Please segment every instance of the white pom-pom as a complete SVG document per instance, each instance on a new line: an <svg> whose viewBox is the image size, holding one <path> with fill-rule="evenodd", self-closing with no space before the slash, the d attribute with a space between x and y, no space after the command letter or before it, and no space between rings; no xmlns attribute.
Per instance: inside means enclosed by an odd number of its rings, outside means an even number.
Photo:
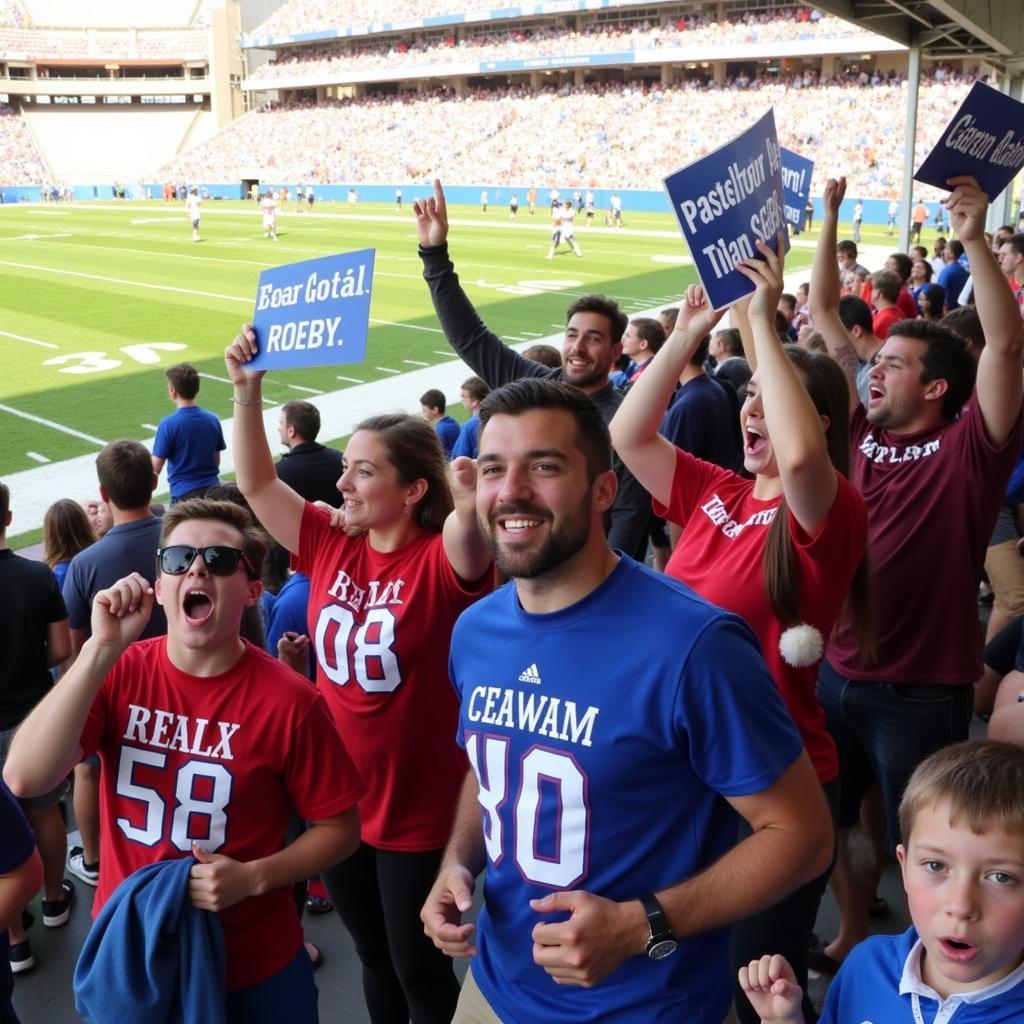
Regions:
<svg viewBox="0 0 1024 1024"><path fill-rule="evenodd" d="M822 658L824 650L824 642L820 631L812 626L805 623L784 630L779 641L779 650L785 662L791 666L798 668L813 665Z"/></svg>

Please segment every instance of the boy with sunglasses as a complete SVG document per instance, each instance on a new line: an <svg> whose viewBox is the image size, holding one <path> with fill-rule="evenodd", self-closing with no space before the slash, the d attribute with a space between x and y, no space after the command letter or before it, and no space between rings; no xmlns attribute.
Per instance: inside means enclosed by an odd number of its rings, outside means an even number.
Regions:
<svg viewBox="0 0 1024 1024"><path fill-rule="evenodd" d="M322 697L300 676L238 637L243 608L258 602L265 543L245 509L198 498L175 505L164 517L154 586L135 573L95 596L91 635L71 670L32 712L13 742L4 777L14 792L24 796L51 788L83 755L98 751L103 762L102 857L94 914L123 879L146 864L193 854L189 896L195 907L220 913L226 940L228 1021L249 1023L317 1020L317 994L289 886L346 858L360 842L356 804L365 790L334 728ZM148 618L155 599L167 612L168 636L134 643ZM292 807L312 826L294 844L281 848Z"/></svg>

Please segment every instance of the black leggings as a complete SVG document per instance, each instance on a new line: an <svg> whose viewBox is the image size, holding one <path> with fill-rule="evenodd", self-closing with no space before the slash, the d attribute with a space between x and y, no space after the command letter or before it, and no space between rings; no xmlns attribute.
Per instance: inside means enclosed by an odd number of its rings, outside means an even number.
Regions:
<svg viewBox="0 0 1024 1024"><path fill-rule="evenodd" d="M804 994L802 1008L806 1024L815 1024L819 1018L807 993L807 953L820 903L833 867L835 855L833 849L833 861L824 873L799 888L776 904L732 926L731 954L734 980L740 967L766 954L782 954L791 965ZM761 1018L754 1010L737 982L734 986L737 1018L741 1024L759 1024ZM822 785L834 823L838 804L839 780ZM741 839L750 832L744 821L741 826Z"/></svg>
<svg viewBox="0 0 1024 1024"><path fill-rule="evenodd" d="M424 933L419 914L439 870L442 850L410 853L381 850L363 843L353 856L321 874L333 902L354 941L362 965L364 995L372 1024L450 1024L455 1011L460 989L450 959L433 945Z"/></svg>

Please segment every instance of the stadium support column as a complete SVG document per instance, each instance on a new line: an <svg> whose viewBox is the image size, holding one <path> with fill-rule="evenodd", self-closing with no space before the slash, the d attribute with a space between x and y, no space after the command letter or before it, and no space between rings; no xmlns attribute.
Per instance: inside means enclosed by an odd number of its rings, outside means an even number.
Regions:
<svg viewBox="0 0 1024 1024"><path fill-rule="evenodd" d="M454 92L457 97L461 97L465 94L467 86L467 80L466 76L455 76L451 79L450 83Z"/></svg>
<svg viewBox="0 0 1024 1024"><path fill-rule="evenodd" d="M1017 221L1014 215L1013 198L1013 181L988 209L986 229L993 233L1000 225L1016 225ZM1002 81L1002 91L1011 98L1021 101L1024 97L1024 73L1019 72L1012 74L1008 71L1003 74Z"/></svg>
<svg viewBox="0 0 1024 1024"><path fill-rule="evenodd" d="M906 132L904 151L904 167L899 240L898 244L900 251L905 252L909 250L910 236L911 213L913 202L913 176L915 168L915 149L921 65L921 47L916 31L909 44Z"/></svg>

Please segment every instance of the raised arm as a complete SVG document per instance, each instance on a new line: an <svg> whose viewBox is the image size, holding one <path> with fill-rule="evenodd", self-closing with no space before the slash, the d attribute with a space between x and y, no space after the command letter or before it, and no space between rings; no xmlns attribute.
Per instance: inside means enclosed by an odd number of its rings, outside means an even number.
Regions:
<svg viewBox="0 0 1024 1024"><path fill-rule="evenodd" d="M73 664L23 722L13 739L4 769L4 780L15 795L21 797L37 796L53 789L82 758L81 737L88 714L106 676L126 647L136 639L149 620L153 603L153 588L140 574L134 573L95 595L92 612L92 635L85 643Z"/></svg>
<svg viewBox="0 0 1024 1024"><path fill-rule="evenodd" d="M447 249L448 223L445 197L439 180L435 179L433 197L413 202L420 248L419 253L424 265L424 277L427 282L436 314L449 343L458 355L492 388L526 376L551 376L554 371L522 356L504 344L501 339L487 328L462 288Z"/></svg>
<svg viewBox="0 0 1024 1024"><path fill-rule="evenodd" d="M846 191L846 178L829 179L826 183L823 199L824 212L821 231L812 266L808 304L815 329L823 336L829 353L846 375L850 396L850 410L851 416L860 404L856 383L858 358L839 315L840 282L836 256L838 212Z"/></svg>
<svg viewBox="0 0 1024 1024"><path fill-rule="evenodd" d="M997 448L1006 442L1020 416L1024 386L1021 363L1024 356L1024 327L1017 304L984 237L984 225L989 201L972 176L961 176L946 181L955 189L944 202L949 211L952 227L963 244L968 258L973 279L976 308L981 321L985 342L978 364L976 387L978 403L989 441Z"/></svg>
<svg viewBox="0 0 1024 1024"><path fill-rule="evenodd" d="M264 428L262 414L262 379L265 371L246 371L244 367L257 353L256 335L248 323L225 351L225 366L234 387L234 403L235 409L232 444L237 484L258 518L274 539L292 553L297 553L304 502L298 494L278 478Z"/></svg>
<svg viewBox="0 0 1024 1024"><path fill-rule="evenodd" d="M450 464L450 477L455 508L447 517L443 530L443 544L450 564L457 575L466 582L473 582L480 579L492 563L492 557L480 527L476 511L476 461L460 455Z"/></svg>
<svg viewBox="0 0 1024 1024"><path fill-rule="evenodd" d="M758 368L757 385L786 500L791 512L806 533L815 534L833 506L838 484L835 470L829 457L822 420L804 384L787 354L774 328L774 317L783 288L784 257L780 236L778 256L760 240L756 244L764 260L749 259L737 268L755 283L755 292L748 309Z"/></svg>
<svg viewBox="0 0 1024 1024"><path fill-rule="evenodd" d="M712 310L700 285L690 285L687 290L673 330L662 347L630 390L610 424L613 447L628 468L654 499L664 505L669 503L676 462L674 445L658 433L661 421L676 383L703 338L714 328L723 314Z"/></svg>

